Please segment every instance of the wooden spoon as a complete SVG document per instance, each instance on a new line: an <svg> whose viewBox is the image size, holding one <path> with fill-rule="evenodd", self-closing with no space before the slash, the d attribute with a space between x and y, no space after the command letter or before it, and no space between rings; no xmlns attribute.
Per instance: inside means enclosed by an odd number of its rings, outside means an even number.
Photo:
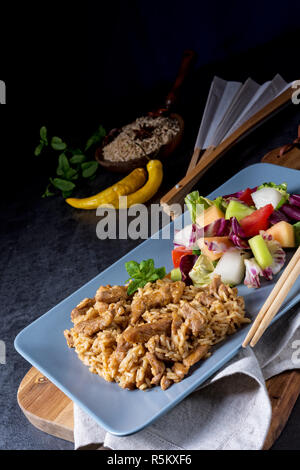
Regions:
<svg viewBox="0 0 300 470"><path fill-rule="evenodd" d="M180 130L179 131L170 142L162 146L156 151L147 155L126 161L115 161L104 159L103 152L103 148L115 139L121 132L123 128L112 129L103 140L101 146L96 150L95 159L104 167L113 172L127 173L138 167L145 166L149 160L154 158L159 159L164 159L173 153L180 143L182 139L184 128L184 120L179 114L172 112L177 100L182 84L195 63L196 57L196 53L191 50L185 50L181 63L177 77L173 86L166 98L164 106L146 114L152 117L165 116L178 121Z"/></svg>

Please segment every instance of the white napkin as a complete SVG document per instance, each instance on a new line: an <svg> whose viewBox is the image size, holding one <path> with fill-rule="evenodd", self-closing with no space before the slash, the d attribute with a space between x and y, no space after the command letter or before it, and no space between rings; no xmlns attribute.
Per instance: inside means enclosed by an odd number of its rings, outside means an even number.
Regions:
<svg viewBox="0 0 300 470"><path fill-rule="evenodd" d="M126 437L117 437L108 433L76 405L74 405L74 429L75 449L97 444L116 450L230 450L257 450L262 448L269 428L272 413L270 401L265 385L265 380L285 370L300 368L300 311L298 305L269 328L254 350L249 347L242 349L234 358L199 389L154 423L136 434Z"/></svg>

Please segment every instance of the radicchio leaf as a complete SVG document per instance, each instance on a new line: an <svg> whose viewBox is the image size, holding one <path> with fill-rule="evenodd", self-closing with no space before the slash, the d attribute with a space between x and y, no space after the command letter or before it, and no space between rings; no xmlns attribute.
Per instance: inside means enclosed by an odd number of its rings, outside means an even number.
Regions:
<svg viewBox="0 0 300 470"><path fill-rule="evenodd" d="M286 258L286 253L282 248L279 242L273 239L271 235L264 231L260 231L260 234L263 238L266 243L271 255L272 255L273 261L272 265L267 268L263 270L263 275L266 279L271 280L282 268L285 262Z"/></svg>
<svg viewBox="0 0 300 470"><path fill-rule="evenodd" d="M190 224L185 227L181 230L176 233L174 239L174 245L177 246L183 246L190 249L197 249L198 247L197 243L196 243L199 238L203 237L203 229L201 229L195 224Z"/></svg>
<svg viewBox="0 0 300 470"><path fill-rule="evenodd" d="M189 273L192 269L198 258L198 256L196 255L185 255L181 257L179 266L182 276L182 281L183 281L188 285L192 284L192 281L189 275Z"/></svg>
<svg viewBox="0 0 300 470"><path fill-rule="evenodd" d="M262 271L260 267L257 263L254 257L249 259L244 260L246 271L244 282L245 285L250 288L259 288L260 286L260 275L262 275Z"/></svg>
<svg viewBox="0 0 300 470"><path fill-rule="evenodd" d="M207 237L224 236L228 236L230 227L230 221L225 219L226 218L220 218L210 224L206 225L203 230L203 232L204 232L202 236Z"/></svg>
<svg viewBox="0 0 300 470"><path fill-rule="evenodd" d="M285 204L281 207L281 211L291 219L293 220L300 221L300 208L295 205L289 204Z"/></svg>
<svg viewBox="0 0 300 470"><path fill-rule="evenodd" d="M272 214L271 214L269 218L269 222L273 225L274 225L279 222L283 221L290 222L290 218L288 218L286 214L285 214L280 210L274 210Z"/></svg>
<svg viewBox="0 0 300 470"><path fill-rule="evenodd" d="M300 195L298 194L292 194L291 196L290 194L289 202L295 206L300 207Z"/></svg>
<svg viewBox="0 0 300 470"><path fill-rule="evenodd" d="M217 254L219 253L223 253L228 250L228 246L224 243L215 241L204 241L204 242L207 247L209 251L212 251Z"/></svg>
<svg viewBox="0 0 300 470"><path fill-rule="evenodd" d="M229 239L233 242L236 247L244 249L249 249L249 245L246 239L246 236L243 230L238 221L234 216L230 220L231 227L230 228L229 235Z"/></svg>

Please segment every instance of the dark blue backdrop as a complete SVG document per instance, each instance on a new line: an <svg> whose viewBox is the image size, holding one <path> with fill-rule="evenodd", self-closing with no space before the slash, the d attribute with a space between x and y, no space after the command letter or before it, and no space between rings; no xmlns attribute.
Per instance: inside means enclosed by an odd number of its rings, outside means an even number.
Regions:
<svg viewBox="0 0 300 470"><path fill-rule="evenodd" d="M89 97L97 102L105 102L108 96L113 102L128 95L134 97L163 83L172 81L176 73L183 48L192 48L198 52L198 67L203 67L209 64L218 63L235 58L227 75L234 79L241 73L241 66L244 72L260 78L262 69L270 72L269 77L274 69L286 75L291 73L290 61L292 61L296 76L298 71L299 55L297 51L300 35L293 36L299 25L300 1L288 0L283 2L255 0L213 1L154 0L150 1L96 2L89 5L89 78L91 83ZM249 59L248 64L240 62L240 55L255 49L256 58ZM263 48L269 46L264 54Z"/></svg>

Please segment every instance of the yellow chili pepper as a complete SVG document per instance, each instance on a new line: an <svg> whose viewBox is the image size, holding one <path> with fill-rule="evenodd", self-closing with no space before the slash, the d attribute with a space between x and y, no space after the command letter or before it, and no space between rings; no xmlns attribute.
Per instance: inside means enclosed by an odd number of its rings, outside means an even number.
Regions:
<svg viewBox="0 0 300 470"><path fill-rule="evenodd" d="M131 194L127 195L127 206L128 208L136 204L143 204L149 200L155 195L159 188L162 182L163 178L163 167L161 161L157 160L150 160L147 165L148 179L145 185L135 192Z"/></svg>
<svg viewBox="0 0 300 470"><path fill-rule="evenodd" d="M124 178L117 183L97 194L93 196L86 198L79 199L77 198L67 198L66 202L73 207L87 210L91 209L95 209L100 206L111 205L117 208L119 196L127 195L131 193L135 194L135 191L139 189L145 183L147 175L145 170L142 168L137 168Z"/></svg>

